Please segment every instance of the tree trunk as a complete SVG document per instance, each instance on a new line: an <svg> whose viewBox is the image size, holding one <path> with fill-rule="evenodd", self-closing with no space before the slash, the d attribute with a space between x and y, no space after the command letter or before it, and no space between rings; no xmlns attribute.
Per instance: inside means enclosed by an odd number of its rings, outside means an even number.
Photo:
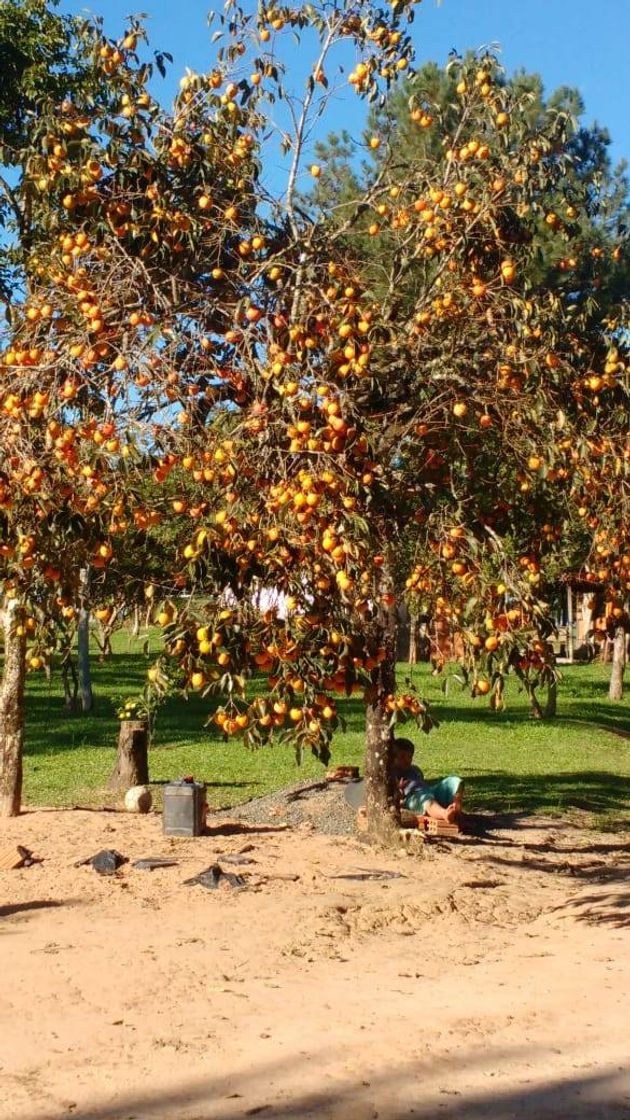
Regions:
<svg viewBox="0 0 630 1120"><path fill-rule="evenodd" d="M530 718L539 720L543 718L543 711L534 689L524 672L520 668L516 667L515 671L517 676L521 682L524 690L530 702Z"/></svg>
<svg viewBox="0 0 630 1120"><path fill-rule="evenodd" d="M373 672L366 708L366 758L365 762L367 827L370 834L379 840L391 843L397 832L399 820L393 771L393 747L394 735L390 725L391 713L387 712L386 702L389 695L396 691L396 614L395 607L378 607L378 615L371 628L374 642L385 650L385 656Z"/></svg>
<svg viewBox="0 0 630 1120"><path fill-rule="evenodd" d="M15 604L9 603L6 608L4 622L4 663L0 693L0 817L18 816L21 807L24 722L24 700L26 661L26 638L24 629L21 625L20 613Z"/></svg>
<svg viewBox="0 0 630 1120"><path fill-rule="evenodd" d="M568 660L571 664L574 662L575 642L574 644L574 606L573 589L569 583L567 586L567 642L566 653Z"/></svg>
<svg viewBox="0 0 630 1120"><path fill-rule="evenodd" d="M121 722L120 726L116 764L109 783L110 788L118 790L126 790L134 786L146 784L149 780L148 761L148 729L146 721L139 721L126 720Z"/></svg>
<svg viewBox="0 0 630 1120"><path fill-rule="evenodd" d="M416 613L412 611L409 618L409 651L408 658L409 664L414 665L418 663L419 655L419 624Z"/></svg>
<svg viewBox="0 0 630 1120"><path fill-rule="evenodd" d="M89 569L82 569L80 575L80 604L77 633L77 645L79 680L82 709L84 713L92 710L94 701L91 678L89 642L89 622L90 618L89 603Z"/></svg>
<svg viewBox="0 0 630 1120"><path fill-rule="evenodd" d="M615 629L612 651L612 663L608 698L612 701L619 701L623 699L624 691L624 674L626 662L626 636L624 626L617 626Z"/></svg>
<svg viewBox="0 0 630 1120"><path fill-rule="evenodd" d="M552 719L556 717L557 713L557 681L555 678L549 681L547 687L547 698L544 713L544 719Z"/></svg>
<svg viewBox="0 0 630 1120"><path fill-rule="evenodd" d="M61 671L64 694L64 705L67 711L75 711L77 701L79 684L76 669L72 657L68 655L64 660L62 664Z"/></svg>
<svg viewBox="0 0 630 1120"><path fill-rule="evenodd" d="M535 692L535 688L531 687L528 690L530 702L530 719L543 720L543 711Z"/></svg>
<svg viewBox="0 0 630 1120"><path fill-rule="evenodd" d="M553 671L547 682L547 693L544 714L544 719L554 719L557 714L557 691L558 679L556 675L556 656L551 646L549 650L550 666ZM571 661L573 661L574 655L574 645L571 648Z"/></svg>
<svg viewBox="0 0 630 1120"><path fill-rule="evenodd" d="M105 622L100 622L99 626L94 633L100 652L99 662L102 663L113 654L111 640L115 625L124 608L124 603L121 602L112 609L109 619ZM132 636L137 637L137 633Z"/></svg>

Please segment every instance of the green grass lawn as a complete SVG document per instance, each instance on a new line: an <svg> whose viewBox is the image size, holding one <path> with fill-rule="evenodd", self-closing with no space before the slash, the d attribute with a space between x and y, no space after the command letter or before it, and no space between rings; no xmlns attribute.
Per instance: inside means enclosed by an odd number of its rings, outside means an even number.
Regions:
<svg viewBox="0 0 630 1120"><path fill-rule="evenodd" d="M548 724L529 720L526 700L513 682L507 690L507 710L493 714L483 699L473 700L452 681L445 697L441 678L431 676L428 666L415 666L412 677L441 723L426 737L410 723L403 730L417 742L417 759L428 777L456 772L466 779L468 807L558 814L573 809L589 810L599 824L612 824L630 808L630 742L612 733L615 729L630 732L630 703L612 704L606 700L608 665L566 667L560 689L558 719ZM41 673L29 675L28 685L25 775L25 802L35 805L105 804L112 800L105 790L114 762L118 724L114 708L119 698L139 693L147 666L139 642L119 633L112 656L102 664L94 654L93 669L96 708L89 716L64 711L60 681L56 673L49 683ZM188 702L174 698L160 711L150 761L151 779L159 783L191 773L208 783L208 800L213 807L230 806L301 778L322 775L322 765L310 757L298 768L291 748L272 746L251 753L237 740L224 743L214 725L203 727L208 703L193 695ZM333 761L362 765L364 717L361 700L356 696L340 704L348 729L333 740ZM400 665L401 680L409 667ZM612 731L595 729L593 722Z"/></svg>

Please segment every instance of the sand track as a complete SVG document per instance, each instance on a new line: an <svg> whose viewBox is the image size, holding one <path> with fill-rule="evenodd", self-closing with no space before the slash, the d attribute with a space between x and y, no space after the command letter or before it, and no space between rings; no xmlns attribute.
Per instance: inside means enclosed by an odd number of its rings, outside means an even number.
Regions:
<svg viewBox="0 0 630 1120"><path fill-rule="evenodd" d="M526 819L483 840L429 844L422 856L375 853L355 838L322 835L307 823L287 830L246 821L191 841L162 837L159 818L80 812L36 811L4 824L2 840L23 843L45 859L40 865L0 874L0 1085L0 1117L12 1120L225 1120L246 1116L359 1120L443 1117L464 1120L561 1117L630 1118L628 998L630 965L630 899L628 834L596 835L554 821ZM129 857L175 855L179 866L146 873L126 865L111 880L73 862L103 847L115 847ZM256 862L224 865L249 876L250 889L209 891L183 882L216 859L241 853ZM368 868L397 874L383 879L337 878Z"/></svg>

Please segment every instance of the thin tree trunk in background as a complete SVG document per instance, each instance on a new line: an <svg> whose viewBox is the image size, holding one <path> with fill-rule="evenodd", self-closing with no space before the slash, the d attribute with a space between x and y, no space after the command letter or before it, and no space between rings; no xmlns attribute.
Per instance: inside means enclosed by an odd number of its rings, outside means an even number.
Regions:
<svg viewBox="0 0 630 1120"><path fill-rule="evenodd" d="M624 693L624 676L626 661L626 634L623 626L617 626L614 635L612 653L612 661L610 682L608 696L611 701L619 701L623 699Z"/></svg>
<svg viewBox="0 0 630 1120"><path fill-rule="evenodd" d="M557 713L557 680L555 679L548 683L547 688L547 698L544 713L544 719L552 719L556 717Z"/></svg>
<svg viewBox="0 0 630 1120"><path fill-rule="evenodd" d="M111 636L111 630L108 622L106 627L100 626L100 637L97 631L93 632L100 650L99 658L99 662L103 663L112 655Z"/></svg>
<svg viewBox="0 0 630 1120"><path fill-rule="evenodd" d="M567 587L567 647L566 652L568 660L571 664L574 662L574 652L575 648L574 639L574 605L573 590L570 584Z"/></svg>
<svg viewBox="0 0 630 1120"><path fill-rule="evenodd" d="M529 687L528 691L530 703L530 718L539 720L543 719L543 711L540 703L536 695L534 687Z"/></svg>
<svg viewBox="0 0 630 1120"><path fill-rule="evenodd" d="M409 664L414 665L418 663L419 625L417 615L412 610L409 617L409 651L408 660Z"/></svg>
<svg viewBox="0 0 630 1120"><path fill-rule="evenodd" d="M82 711L87 712L92 711L94 700L91 679L89 640L89 623L90 619L89 600L89 569L81 569L80 576L80 601L77 634L77 644L79 683L81 695Z"/></svg>
<svg viewBox="0 0 630 1120"><path fill-rule="evenodd" d="M94 632L94 636L99 647L100 651L99 662L102 663L113 654L111 640L115 625L123 609L123 604L120 603L114 607L107 622L99 622L99 626ZM132 635L137 638L137 632Z"/></svg>
<svg viewBox="0 0 630 1120"><path fill-rule="evenodd" d="M580 606L582 634L581 639L583 645L590 646L594 652L595 645L593 633L593 610L589 604L593 601L582 594Z"/></svg>
<svg viewBox="0 0 630 1120"><path fill-rule="evenodd" d="M530 702L530 718L535 719L543 719L543 711L534 689L521 669L517 667L515 671Z"/></svg>
<svg viewBox="0 0 630 1120"><path fill-rule="evenodd" d="M24 726L24 699L26 664L26 638L19 611L13 603L9 603L5 609L4 624L4 662L0 695L0 817L18 816L21 806Z"/></svg>
<svg viewBox="0 0 630 1120"><path fill-rule="evenodd" d="M69 711L75 711L78 694L78 677L74 662L71 656L67 656L64 660L61 667L61 673L64 692L64 706ZM72 686L69 682L72 681Z"/></svg>
<svg viewBox="0 0 630 1120"><path fill-rule="evenodd" d="M554 674L547 682L547 693L546 702L544 710L544 719L554 719L557 713L558 678L555 674L556 664L556 659L555 652L550 652L550 658ZM571 649L571 660L573 661L574 648L572 644Z"/></svg>

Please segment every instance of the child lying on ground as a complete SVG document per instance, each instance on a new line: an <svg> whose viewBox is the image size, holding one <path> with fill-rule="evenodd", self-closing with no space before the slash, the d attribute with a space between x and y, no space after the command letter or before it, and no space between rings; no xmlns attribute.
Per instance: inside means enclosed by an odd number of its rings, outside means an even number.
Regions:
<svg viewBox="0 0 630 1120"><path fill-rule="evenodd" d="M409 739L397 739L394 744L395 752L394 771L401 799L401 807L419 815L424 815L452 823L456 821L461 812L463 789L463 782L458 776L451 776L435 781L426 781L422 772L418 767L413 765L414 745Z"/></svg>

